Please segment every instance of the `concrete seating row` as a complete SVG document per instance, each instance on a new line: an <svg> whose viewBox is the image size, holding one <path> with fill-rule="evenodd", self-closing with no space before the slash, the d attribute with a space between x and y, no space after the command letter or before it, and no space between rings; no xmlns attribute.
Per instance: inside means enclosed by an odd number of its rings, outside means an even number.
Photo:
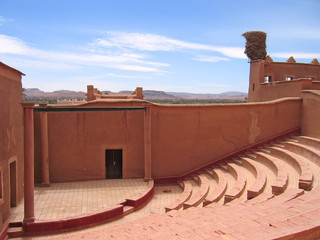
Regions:
<svg viewBox="0 0 320 240"><path fill-rule="evenodd" d="M310 190L311 188L312 183L313 179L313 175L312 170L309 164L308 165L308 160L303 157L302 156L295 153L289 151L283 148L277 147L271 147L267 149L269 149L271 154L284 160L293 165L298 170L300 175L299 180L299 188L302 188L306 190Z"/></svg>
<svg viewBox="0 0 320 240"><path fill-rule="evenodd" d="M261 194L265 187L266 186L267 178L266 174L262 167L256 163L256 162L249 158L245 157L241 157L241 161L242 160L244 166L251 166L255 171L255 175L256 179L253 185L248 189L247 190L247 199L251 199L258 196L260 194Z"/></svg>
<svg viewBox="0 0 320 240"><path fill-rule="evenodd" d="M222 170L218 168L213 168L212 171L208 171L207 169L208 174L212 176L212 177L218 184L214 190L209 194L208 194L203 203L203 206L205 206L211 203L216 202L223 197L223 196L227 189L227 183L226 178Z"/></svg>
<svg viewBox="0 0 320 240"><path fill-rule="evenodd" d="M198 182L200 187L198 191L193 195L187 201L183 203L183 209L185 209L189 208L193 206L198 206L204 199L207 195L209 191L209 181L207 177L205 175L201 174L197 176L195 176L195 177Z"/></svg>
<svg viewBox="0 0 320 240"><path fill-rule="evenodd" d="M211 210L203 211L200 209L188 209L186 214L183 212L171 212L173 217L181 217L185 223L189 220L194 219L198 222L203 222L195 227L202 229L201 234L208 229L212 229L210 237L218 239L271 239L283 237L286 239L315 239L316 236L320 237L320 205L318 204L320 200L320 187L318 182L314 182L314 164L320 169L320 161L319 140L306 137L298 137L287 140L257 151L251 152L239 158L242 162L242 167L251 169L255 177L255 181L251 186L246 189L248 199L246 202L232 200L231 205L226 206L217 204L210 204L216 201L205 201L204 208ZM227 163L228 169L228 173L236 177L235 184L232 189L238 184L238 176L240 176L242 171L238 168L234 162ZM267 167L272 170L275 176L274 181L267 186L273 188L271 192L265 191L268 179L263 166ZM218 168L213 168L211 176L216 179L219 188L220 178L225 181L225 172L221 171L219 175L214 173ZM290 179L292 168L299 175L298 180ZM289 187L288 181L299 181L295 188ZM232 190L229 189L225 191L226 196ZM214 190L206 199L215 194ZM213 217L208 220L208 215Z"/></svg>
<svg viewBox="0 0 320 240"><path fill-rule="evenodd" d="M291 141L287 141L283 143L285 148L293 152L304 156L308 159L315 163L316 165L320 166L320 150L310 146L304 144L292 142Z"/></svg>
<svg viewBox="0 0 320 240"><path fill-rule="evenodd" d="M183 190L183 191L177 199L169 205L165 207L165 211L168 212L173 210L177 210L181 208L186 201L190 198L193 190L192 187L191 183L187 181L182 181L181 183Z"/></svg>
<svg viewBox="0 0 320 240"><path fill-rule="evenodd" d="M240 196L243 192L245 188L247 181L246 177L242 172L238 165L237 165L234 163L228 163L228 170L232 172L234 172L234 174L236 177L236 181L234 186L230 189L229 188L225 194L225 203L227 203L231 201Z"/></svg>
<svg viewBox="0 0 320 240"><path fill-rule="evenodd" d="M299 136L297 139L299 143L303 144L308 145L316 149L320 149L320 140L318 139L306 136Z"/></svg>
<svg viewBox="0 0 320 240"><path fill-rule="evenodd" d="M256 155L256 160L260 162L262 162L269 166L274 170L276 174L276 178L275 182L272 183L272 193L277 195L281 193L286 189L288 182L288 173L285 165L277 158L272 156L265 152L259 151L255 153Z"/></svg>

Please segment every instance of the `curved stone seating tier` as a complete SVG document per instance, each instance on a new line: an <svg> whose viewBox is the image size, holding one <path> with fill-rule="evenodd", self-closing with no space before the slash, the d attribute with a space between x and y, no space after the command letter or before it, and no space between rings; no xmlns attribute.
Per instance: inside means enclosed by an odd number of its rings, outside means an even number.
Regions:
<svg viewBox="0 0 320 240"><path fill-rule="evenodd" d="M209 182L208 178L204 175L198 175L198 180L200 187L198 191L193 195L191 196L189 200L183 203L183 209L185 209L189 208L193 206L198 206L203 200L207 195L209 191Z"/></svg>
<svg viewBox="0 0 320 240"><path fill-rule="evenodd" d="M317 149L320 149L320 140L315 138L304 136L299 136L297 139L299 143L307 145L313 147Z"/></svg>
<svg viewBox="0 0 320 240"><path fill-rule="evenodd" d="M234 186L230 189L227 190L225 194L225 203L227 203L233 200L238 197L243 193L246 186L247 180L241 169L234 163L228 163L228 168L231 173L235 174L236 178L236 182Z"/></svg>
<svg viewBox="0 0 320 240"><path fill-rule="evenodd" d="M192 192L192 187L191 183L187 181L183 181L182 183L183 187L183 191L177 199L169 205L165 207L165 211L168 212L174 210L180 209L183 205L183 203L187 201L191 196Z"/></svg>
<svg viewBox="0 0 320 240"><path fill-rule="evenodd" d="M247 190L251 188L255 183L257 179L257 173L255 168L250 164L244 163L239 157L233 159L233 162L237 164L237 165L241 171L239 172L241 173L245 176L246 180L246 184L244 189L243 194L241 194L239 198L242 200L246 201L247 199Z"/></svg>
<svg viewBox="0 0 320 240"><path fill-rule="evenodd" d="M257 150L245 153L245 155L228 162L222 163L217 166L203 170L203 173L210 176L216 181L211 185L209 179L204 186L200 186L199 191L193 191L193 194L188 201L184 202L183 209L198 205L203 201L203 206L209 205L222 199L225 204L231 201L235 204L241 204L246 200L241 200L245 195L248 200L245 202L258 203L263 202L268 200L279 194L286 192L286 188L301 188L309 191L312 187L314 171L309 164L310 160L285 148L284 142L278 142ZM304 137L294 137L285 141L291 144L297 144L299 138L304 139ZM176 204L178 207L170 209L179 209L182 202L179 197L172 205ZM199 200L205 193L207 195L204 200ZM318 149L312 149L315 153Z"/></svg>
<svg viewBox="0 0 320 240"><path fill-rule="evenodd" d="M19 224L23 225L23 233L21 228L17 228L13 227L8 229L8 233L9 237L15 237L20 236L23 234L27 236L42 235L65 232L82 229L96 225L108 222L125 216L134 211L138 210L150 201L153 196L154 192L154 181L152 180L148 182L147 189L137 195L127 199L123 202L113 206L108 207L102 211L92 213L76 217L71 217L58 220L46 220L31 222L13 223L13 225Z"/></svg>
<svg viewBox="0 0 320 240"><path fill-rule="evenodd" d="M247 190L247 199L251 199L258 196L264 189L266 185L267 181L267 177L265 172L263 168L254 161L252 159L244 157L241 157L243 164L245 167L247 165L253 167L251 168L255 169L256 176L256 180L253 185L249 188Z"/></svg>
<svg viewBox="0 0 320 240"><path fill-rule="evenodd" d="M137 210L141 208L146 204L147 204L149 200L153 197L154 191L154 182L152 179L148 184L148 188L142 193L130 198L127 198L125 202L120 204L126 206L130 206L134 208L134 210Z"/></svg>
<svg viewBox="0 0 320 240"><path fill-rule="evenodd" d="M308 165L308 160L303 157L302 156L289 151L283 148L275 147L270 147L269 149L271 154L280 158L281 158L286 161L290 164L294 166L299 173L299 188L305 189L306 190L310 190L312 185L313 177L313 173L311 168L309 164Z"/></svg>
<svg viewBox="0 0 320 240"><path fill-rule="evenodd" d="M320 166L320 150L314 148L300 143L291 142L289 141L285 141L287 142L283 142L285 149L287 149L297 154L301 155L310 160L319 166Z"/></svg>
<svg viewBox="0 0 320 240"><path fill-rule="evenodd" d="M267 149L269 152L269 154L280 159L290 165L297 171L299 175L301 175L302 169L302 167L299 161L295 158L290 155L292 153L284 149L284 146L280 144L277 146L274 145L267 148Z"/></svg>
<svg viewBox="0 0 320 240"><path fill-rule="evenodd" d="M270 192L268 193L264 193L264 192L260 194L253 198L247 200L245 203L248 203L253 205L255 204L259 204L263 202L267 201L272 198L276 196L278 196Z"/></svg>
<svg viewBox="0 0 320 240"><path fill-rule="evenodd" d="M213 178L216 179L216 180L218 183L217 187L209 194L206 197L203 203L203 206L205 206L211 203L216 202L223 197L223 196L227 189L227 183L226 178L224 172L220 169L218 168L214 168L211 173Z"/></svg>
<svg viewBox="0 0 320 240"><path fill-rule="evenodd" d="M229 168L227 164L220 164L218 169L220 169L225 175L225 176L227 183L227 190L233 188L234 185L236 181L236 172L234 171L230 172Z"/></svg>
<svg viewBox="0 0 320 240"><path fill-rule="evenodd" d="M275 167L276 175L276 181L272 183L271 188L272 186L272 193L277 195L281 193L286 189L288 182L288 173L285 165L278 159L272 156L262 152L256 152L257 161L263 162Z"/></svg>

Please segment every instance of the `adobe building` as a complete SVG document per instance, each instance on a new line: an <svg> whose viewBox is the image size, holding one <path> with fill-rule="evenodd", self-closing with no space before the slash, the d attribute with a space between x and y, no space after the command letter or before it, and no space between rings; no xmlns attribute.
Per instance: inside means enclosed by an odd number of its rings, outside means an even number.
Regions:
<svg viewBox="0 0 320 240"><path fill-rule="evenodd" d="M265 60L255 60L250 62L250 80L248 102L255 102L268 101L285 97L301 97L304 90L320 90L320 66L317 59L313 59L310 64L302 63L297 63L293 57L291 57L285 62L274 62L269 55Z"/></svg>
<svg viewBox="0 0 320 240"><path fill-rule="evenodd" d="M238 104L176 105L156 104L143 100L143 88L138 88L130 95L109 96L103 94L90 84L87 89L88 102L71 105L24 104L21 106L22 97L21 80L22 73L1 63L0 67L1 113L0 137L6 141L0 147L1 157L0 161L1 183L0 207L2 220L0 239L5 239L10 207L22 200L24 183L25 217L25 224L36 221L33 211L33 175L35 184L50 186L49 183L112 178L143 178L147 181L153 180L157 183L170 182L178 180L233 156L237 156L245 150L256 147L260 144L295 133L320 139L320 66L316 59L309 64L296 63L292 57L287 63L274 62L268 57L263 59L251 60L250 65L249 95L248 103ZM23 168L25 175L23 180Z"/></svg>
<svg viewBox="0 0 320 240"><path fill-rule="evenodd" d="M0 108L1 112L0 123L0 137L1 141L0 152L0 230L5 225L10 213L10 208L16 206L23 198L24 174L24 159L23 110L21 106L22 98L22 91L21 78L24 74L19 71L8 66L1 62L0 63Z"/></svg>

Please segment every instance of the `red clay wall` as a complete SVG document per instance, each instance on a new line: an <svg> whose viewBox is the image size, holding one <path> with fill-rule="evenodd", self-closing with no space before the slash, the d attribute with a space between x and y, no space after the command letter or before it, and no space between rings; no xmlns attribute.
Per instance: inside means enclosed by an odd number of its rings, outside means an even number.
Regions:
<svg viewBox="0 0 320 240"><path fill-rule="evenodd" d="M265 61L263 60L259 61L252 61L250 64L250 72L249 81L248 98L248 102L259 102L260 100L260 87L264 80L264 71Z"/></svg>
<svg viewBox="0 0 320 240"><path fill-rule="evenodd" d="M284 81L280 82L264 83L260 84L259 98L259 101L268 101L285 97L301 97L302 95L302 90L305 89L312 89L314 88L314 84L311 79L296 79L298 80Z"/></svg>
<svg viewBox="0 0 320 240"><path fill-rule="evenodd" d="M0 169L2 173L3 182L2 183L2 198L0 201L0 231L1 229L2 221L4 222L8 218L10 211L10 192L9 181L10 177L9 170L10 163L16 161L17 170L16 177L16 183L17 188L16 197L18 203L23 197L23 125L22 121L23 113L20 103L22 102L22 96L21 73L1 63L0 64L0 109L1 113L0 122L0 137L1 141L0 148Z"/></svg>
<svg viewBox="0 0 320 240"><path fill-rule="evenodd" d="M315 80L320 81L320 65L312 64L298 63L276 62L272 62L270 63L266 63L265 65L264 74L268 76L272 76L273 81L285 81L286 77L293 77L294 79L303 78L312 78L312 80Z"/></svg>
<svg viewBox="0 0 320 240"><path fill-rule="evenodd" d="M268 101L285 97L301 97L301 90L308 89L320 89L320 64L291 63L283 62L270 62L262 60L250 62L250 82L249 87L248 102L253 102ZM265 75L271 77L271 82L267 83L264 83L264 79ZM290 77L293 79L305 79L301 80L286 81L286 77Z"/></svg>
<svg viewBox="0 0 320 240"><path fill-rule="evenodd" d="M320 138L320 92L319 90L317 91L303 91L303 99L302 106L303 106L302 110L301 129L302 135L310 136L313 137Z"/></svg>
<svg viewBox="0 0 320 240"><path fill-rule="evenodd" d="M160 106L152 108L152 176L155 177L181 175L237 150L261 140L300 126L300 117L301 99L279 101L257 104L238 104L222 105L200 106L195 107L187 106Z"/></svg>
<svg viewBox="0 0 320 240"><path fill-rule="evenodd" d="M60 112L48 113L49 158L50 178L51 182L71 181L97 179L104 179L106 175L105 170L105 149L123 149L123 177L128 178L143 177L144 173L143 161L144 147L143 143L144 139L143 128L144 118L144 110L139 111L119 111L97 112ZM39 129L38 118L39 113L35 113L35 139L35 160L37 167L35 173L35 178L36 182L41 182L41 164L39 147Z"/></svg>
<svg viewBox="0 0 320 240"><path fill-rule="evenodd" d="M225 155L261 140L300 126L300 119L301 99L289 99L281 101L255 104L206 105L194 106L152 105L152 139L151 143L152 153L152 177L177 176L208 163ZM119 112L68 112L48 113L50 178L52 182L92 179L105 179L105 162L104 149L109 148L124 148L124 159L123 178L144 177L144 140L143 136L144 112L140 111ZM95 103L95 106L110 105L106 103ZM143 105L142 101L134 104Z"/></svg>

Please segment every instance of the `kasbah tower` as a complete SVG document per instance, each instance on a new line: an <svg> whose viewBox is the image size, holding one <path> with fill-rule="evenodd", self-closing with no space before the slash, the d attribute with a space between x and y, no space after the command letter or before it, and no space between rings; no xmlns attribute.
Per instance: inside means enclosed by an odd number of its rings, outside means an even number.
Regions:
<svg viewBox="0 0 320 240"><path fill-rule="evenodd" d="M45 235L69 232L121 219L143 212L149 212L140 219L118 225L74 233L70 235L54 235L52 239L194 239L233 239L320 239L320 66L318 60L314 59L309 63L297 63L293 55L285 62L276 62L266 53L266 33L257 31L243 33L246 40L246 53L250 61L250 71L247 103L227 104L177 105L156 104L144 100L142 87L137 87L133 93L128 95L105 95L91 85L87 86L87 102L63 105L23 103L21 79L25 74L3 63L0 63L0 213L0 240L17 237ZM38 217L39 201L35 200L37 191L53 194L55 186L60 184L99 181L110 181L140 179L144 186L136 196L123 196L123 200L99 210L70 216ZM156 210L149 209L152 202L165 193L169 194L173 186L180 190L173 199L167 200ZM13 218L20 207L21 212L19 220ZM43 207L48 213L53 209ZM106 189L106 195L112 190Z"/></svg>

